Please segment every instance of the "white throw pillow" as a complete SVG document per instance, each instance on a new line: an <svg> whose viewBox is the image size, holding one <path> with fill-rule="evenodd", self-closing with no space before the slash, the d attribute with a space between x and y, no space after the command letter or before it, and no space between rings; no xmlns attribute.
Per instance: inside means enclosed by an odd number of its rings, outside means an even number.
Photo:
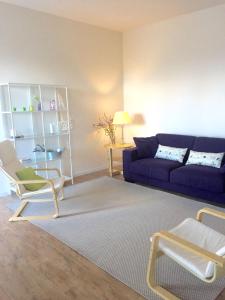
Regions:
<svg viewBox="0 0 225 300"><path fill-rule="evenodd" d="M220 168L221 166L222 160L224 156L224 153L210 153L193 151L191 150L187 161L186 164L187 165L193 164L198 165L215 167L216 168Z"/></svg>
<svg viewBox="0 0 225 300"><path fill-rule="evenodd" d="M171 147L167 146L159 145L157 151L155 155L155 158L167 159L170 160L177 161L181 163L183 162L185 155L187 151L187 148L181 148Z"/></svg>

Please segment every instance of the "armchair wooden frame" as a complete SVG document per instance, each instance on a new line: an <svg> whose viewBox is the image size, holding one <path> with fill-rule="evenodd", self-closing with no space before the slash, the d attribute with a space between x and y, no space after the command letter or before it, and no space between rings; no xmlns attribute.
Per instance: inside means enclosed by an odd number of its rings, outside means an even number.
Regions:
<svg viewBox="0 0 225 300"><path fill-rule="evenodd" d="M63 186L58 190L55 188L53 180L49 179L33 180L17 180L8 174L6 170L2 167L0 167L2 171L7 177L12 185L15 186L16 191L16 195L20 198L21 204L9 220L11 222L19 221L40 220L48 219L53 218L57 218L59 215L59 207L58 203L60 192L61 196L60 200L64 200L64 193ZM41 215L31 216L21 216L21 215L27 204L34 202L49 202L54 201L55 212L51 215L45 215L39 216ZM22 193L20 187L21 185L28 184L32 184L35 183L46 183L50 187L50 191L53 195L53 199L49 198L32 198L36 195L44 194L44 190L37 190L36 192L32 192L32 196L30 198L30 193ZM35 171L55 171L58 177L62 177L61 176L60 170L56 168L36 168Z"/></svg>
<svg viewBox="0 0 225 300"><path fill-rule="evenodd" d="M156 262L157 258L164 254L159 248L158 246L160 239L167 241L175 245L195 254L215 264L214 270L214 274L212 278L207 278L204 280L200 278L202 280L206 282L211 283L221 276L225 275L225 256L219 256L204 249L170 232L165 231L161 231L153 235L150 250L150 255L147 272L147 283L150 289L163 299L168 300L181 300L170 292L164 288L156 284L155 277L155 272ZM196 217L197 221L202 222L203 216L205 214L220 218L225 220L225 213L209 208L204 208L199 210ZM197 275L193 273L193 275Z"/></svg>

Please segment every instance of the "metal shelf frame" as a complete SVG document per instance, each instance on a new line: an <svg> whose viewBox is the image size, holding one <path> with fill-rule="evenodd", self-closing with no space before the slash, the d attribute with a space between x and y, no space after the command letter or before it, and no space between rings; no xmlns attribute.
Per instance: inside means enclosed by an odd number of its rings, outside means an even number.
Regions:
<svg viewBox="0 0 225 300"><path fill-rule="evenodd" d="M43 140L43 143L45 150L47 145L47 139L53 137L57 138L57 147L60 147L60 137L64 135L67 139L67 144L68 156L65 160L69 159L69 175L64 177L73 182L73 167L72 160L71 137L71 124L69 110L68 87L63 85L54 85L31 83L17 83L9 82L7 83L0 83L0 89L4 87L7 92L6 99L0 99L7 107L8 109L0 111L0 114L5 115L9 115L10 124L10 128L14 133L17 126L15 116L19 114L24 114L25 119L27 115L31 118L32 134L26 135L22 137L18 138L15 137L11 138L9 131L6 135L13 143L16 150L17 150L17 143L22 140L34 140L40 138ZM43 110L38 111L13 111L12 96L12 89L15 88L21 88L19 87L26 89L28 97L32 98L31 95L31 91L34 87L38 92L38 96L41 102L41 106ZM43 91L46 89L51 89L54 94L55 101L58 102L59 89L62 90L65 95L64 104L65 104L63 109L59 109L57 104L57 108L54 110L48 110L44 108ZM63 131L59 131L52 134L46 131L46 114L51 114L49 113L55 114L56 124L57 130L59 130L59 114L63 112L66 117L65 121L67 124L68 130ZM29 164L37 165L41 163L45 165L46 169L48 166L48 162L59 161L60 165L60 170L62 174L63 170L63 156L59 158L51 160L47 159L47 153L46 151L43 160L37 160L30 158L30 164L27 160L28 165ZM34 119L33 119L36 114L40 114L42 132L38 134L35 134L34 127ZM47 172L46 174L47 178L48 176Z"/></svg>

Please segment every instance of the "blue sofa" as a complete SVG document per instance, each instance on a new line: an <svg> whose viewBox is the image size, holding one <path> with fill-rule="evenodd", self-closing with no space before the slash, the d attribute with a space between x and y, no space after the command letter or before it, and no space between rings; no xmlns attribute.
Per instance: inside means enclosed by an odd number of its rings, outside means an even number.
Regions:
<svg viewBox="0 0 225 300"><path fill-rule="evenodd" d="M157 134L156 136L145 138L134 138L137 147L135 148L127 149L123 151L123 170L125 181L134 182L157 187L163 189L184 194L211 202L225 204L225 156L220 169L211 167L196 165L185 165L190 150L205 152L211 152L216 153L221 152L225 152L225 139L219 138L198 137L192 136L169 134ZM175 161L154 158L156 152L159 144L172 147L187 148L189 149L183 163Z"/></svg>

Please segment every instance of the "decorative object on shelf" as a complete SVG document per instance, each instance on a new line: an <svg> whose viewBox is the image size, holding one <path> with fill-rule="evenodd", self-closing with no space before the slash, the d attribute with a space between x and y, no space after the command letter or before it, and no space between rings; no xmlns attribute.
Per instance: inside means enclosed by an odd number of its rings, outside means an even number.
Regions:
<svg viewBox="0 0 225 300"><path fill-rule="evenodd" d="M34 106L32 105L29 106L29 111L32 112L34 112Z"/></svg>
<svg viewBox="0 0 225 300"><path fill-rule="evenodd" d="M20 139L24 138L24 135L20 134L19 136L18 133L15 137L15 139L19 139L22 138Z"/></svg>
<svg viewBox="0 0 225 300"><path fill-rule="evenodd" d="M47 160L53 160L59 158L61 156L65 149L64 147L59 147L55 150L51 149L45 149L44 145L37 144L33 150L33 152L42 153L46 153Z"/></svg>
<svg viewBox="0 0 225 300"><path fill-rule="evenodd" d="M115 132L116 128L113 123L113 119L111 115L109 116L108 116L104 113L102 117L99 117L99 118L98 122L94 123L93 126L99 130L103 129L105 133L105 135L109 137L111 142L111 144L115 144L116 140L115 139Z"/></svg>
<svg viewBox="0 0 225 300"><path fill-rule="evenodd" d="M24 112L26 112L26 107L24 105L22 108L23 113Z"/></svg>
<svg viewBox="0 0 225 300"><path fill-rule="evenodd" d="M11 138L15 138L16 134L16 130L14 129L10 129L10 136Z"/></svg>
<svg viewBox="0 0 225 300"><path fill-rule="evenodd" d="M128 113L128 112L123 111L119 111L115 113L113 120L113 124L119 126L121 126L121 132L122 130L121 139L121 143L124 144L124 125L130 124L131 123L131 119Z"/></svg>
<svg viewBox="0 0 225 300"><path fill-rule="evenodd" d="M45 148L44 145L37 144L33 150L33 152L45 152Z"/></svg>
<svg viewBox="0 0 225 300"><path fill-rule="evenodd" d="M16 112L17 110L18 109L14 106L12 110L14 111L12 112Z"/></svg>
<svg viewBox="0 0 225 300"><path fill-rule="evenodd" d="M37 107L37 111L41 111L42 110L41 103L39 96L34 96L33 98L33 102L36 103Z"/></svg>
<svg viewBox="0 0 225 300"><path fill-rule="evenodd" d="M39 102L38 105L38 111L41 111L42 109L41 102Z"/></svg>
<svg viewBox="0 0 225 300"><path fill-rule="evenodd" d="M59 120L59 130L62 131L67 131L72 130L72 122L73 121L69 120L69 127L68 125L68 121L61 120L60 122Z"/></svg>
<svg viewBox="0 0 225 300"><path fill-rule="evenodd" d="M49 123L49 132L50 134L54 134L55 132L54 127L55 127L54 123Z"/></svg>
<svg viewBox="0 0 225 300"><path fill-rule="evenodd" d="M11 129L10 132L10 138L15 139L24 138L24 135L18 133L15 129Z"/></svg>
<svg viewBox="0 0 225 300"><path fill-rule="evenodd" d="M65 104L61 95L59 95L58 98L58 109L62 111L66 110L66 108Z"/></svg>
<svg viewBox="0 0 225 300"><path fill-rule="evenodd" d="M25 157L19 160L23 163L29 162L28 163L32 161L32 159L28 157Z"/></svg>
<svg viewBox="0 0 225 300"><path fill-rule="evenodd" d="M50 100L50 110L53 111L57 110L56 104L56 100L55 99L51 99L53 100Z"/></svg>
<svg viewBox="0 0 225 300"><path fill-rule="evenodd" d="M47 154L47 159L49 160L53 160L59 158L62 154L65 149L63 148L58 148L55 150L49 149L48 148L46 152Z"/></svg>
<svg viewBox="0 0 225 300"><path fill-rule="evenodd" d="M46 153L47 160L53 160L59 158L61 156L65 149L64 147L59 147L55 150L51 149L45 149L44 145L37 144L33 150L33 152L44 153Z"/></svg>

